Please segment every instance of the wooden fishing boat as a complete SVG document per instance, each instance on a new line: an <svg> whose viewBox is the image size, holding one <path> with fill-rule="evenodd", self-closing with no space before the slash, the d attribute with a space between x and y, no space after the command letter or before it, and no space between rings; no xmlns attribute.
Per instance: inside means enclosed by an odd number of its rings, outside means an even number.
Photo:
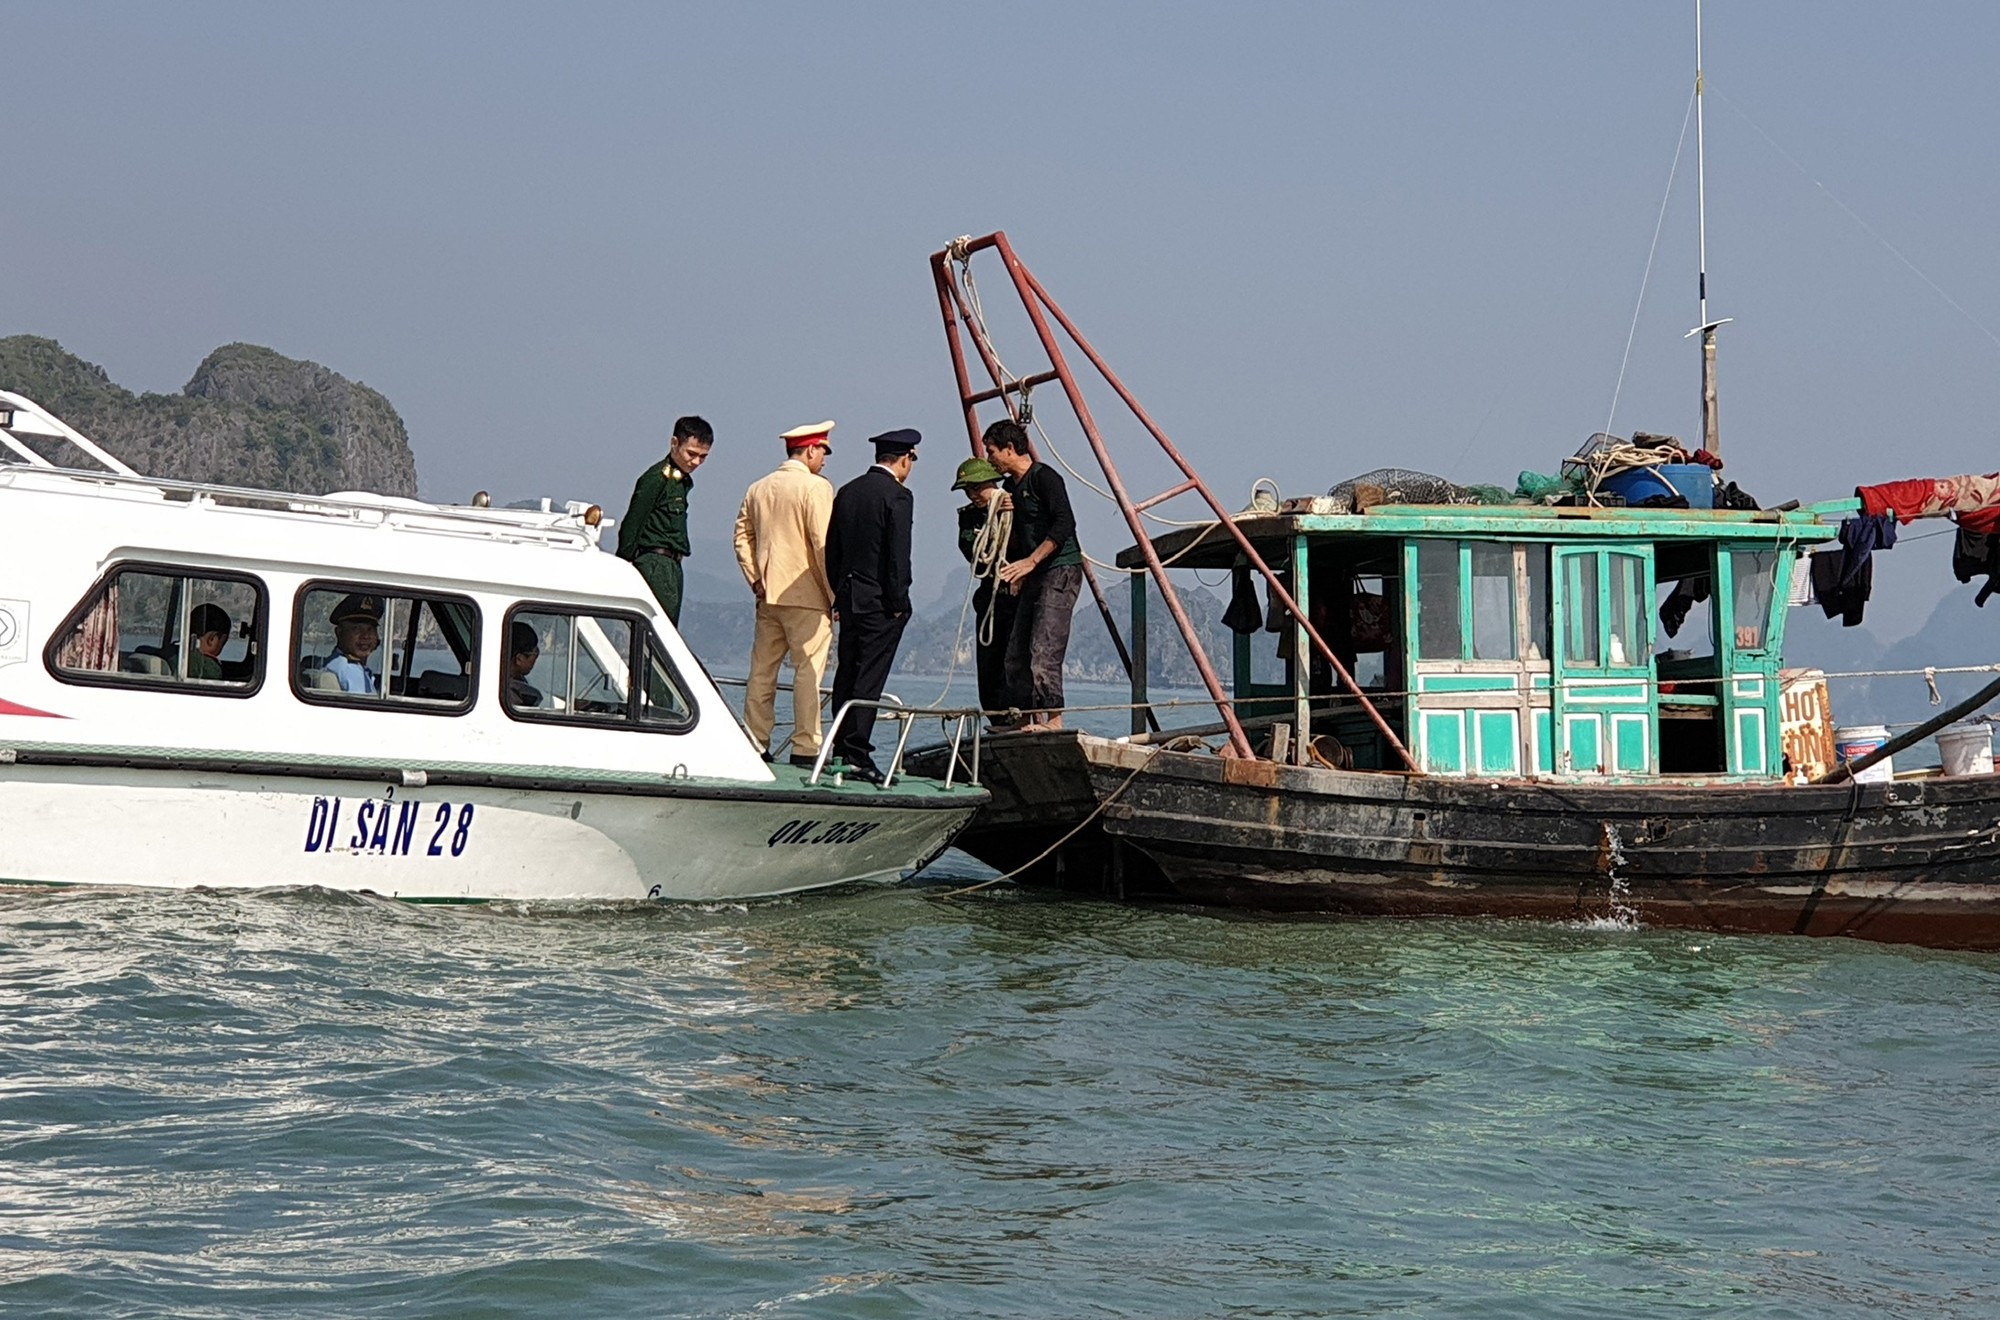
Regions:
<svg viewBox="0 0 2000 1320"><path fill-rule="evenodd" d="M1256 755L1175 749L1172 730L1113 738L1077 733L1002 736L983 744L981 778L996 794L958 844L995 866L1043 883L1252 907L1365 915L1478 915L1631 922L1729 931L1851 935L1948 947L2000 948L2000 778L1989 774L1860 782L1841 767L1789 765L1782 740L1783 650L1791 576L1854 500L1783 512L1379 505L1359 514L1280 513L1234 520L1263 559L1283 565L1302 616L1286 616L1283 634L1239 633L1230 698ZM1284 659L1282 682L1256 682L1257 648L1282 640L1290 657L1313 655L1303 620L1317 618L1361 687L1339 695L1329 666ZM1160 537L1156 550L1179 565L1230 569L1243 555L1211 526ZM1676 655L1659 651L1657 610L1683 581L1713 584L1683 625ZM1143 652L1136 656L1134 703L1145 700ZM1081 824L1077 834L1037 863L1036 853ZM1837 782L1796 782L1826 768Z"/></svg>
<svg viewBox="0 0 2000 1320"><path fill-rule="evenodd" d="M983 739L971 749L978 779L994 793L959 845L1009 875L1089 890L1332 913L1608 919L1729 931L1839 934L1961 948L2000 948L2000 776L1981 774L1866 783L1855 775L2000 694L2000 682L1861 759L1829 765L1830 727L1811 745L1784 746L1786 614L1812 548L1836 539L1860 498L1773 509L1715 507L1709 469L1647 471L1682 507L1632 507L1614 498L1596 465L1580 504L1426 501L1386 478L1240 515L1229 512L999 235L959 240L931 259L974 452L980 406L1000 401L1017 420L1033 387L1058 381L1135 540L1115 564L1130 575L1132 734L1026 733ZM1183 480L1146 499L1129 493L1070 368L1064 344L1081 353L1148 431ZM1220 718L1202 730L1158 729L1147 695L1146 613L1155 598L1167 607ZM997 249L1051 365L1021 376L1001 365L971 283L970 259ZM1234 666L1227 683L1210 663L1169 572L1200 569L1236 574ZM1932 502L1901 514L1999 517L2000 477L1938 480ZM1704 451L1715 457L1714 332L1703 305ZM1147 510L1196 495L1209 516L1152 536ZM962 748L914 754L912 767L934 775L962 761ZM971 380L968 341L993 384Z"/></svg>

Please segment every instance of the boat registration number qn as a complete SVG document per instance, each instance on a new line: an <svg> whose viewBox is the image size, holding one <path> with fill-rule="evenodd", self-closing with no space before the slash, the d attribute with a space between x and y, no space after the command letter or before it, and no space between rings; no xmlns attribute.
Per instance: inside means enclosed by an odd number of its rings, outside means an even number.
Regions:
<svg viewBox="0 0 2000 1320"><path fill-rule="evenodd" d="M868 835L878 828L879 822L791 820L779 828L767 839L767 847L775 847L781 844L831 844L852 843Z"/></svg>
<svg viewBox="0 0 2000 1320"><path fill-rule="evenodd" d="M390 856L459 857L466 851L475 821L475 804L409 800L395 801L369 798L350 804L341 798L314 797L304 835L303 852Z"/></svg>

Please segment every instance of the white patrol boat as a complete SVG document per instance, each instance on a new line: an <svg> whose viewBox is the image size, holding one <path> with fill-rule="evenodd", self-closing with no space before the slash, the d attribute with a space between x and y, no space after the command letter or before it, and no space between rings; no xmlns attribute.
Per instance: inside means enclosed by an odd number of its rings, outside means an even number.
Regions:
<svg viewBox="0 0 2000 1320"><path fill-rule="evenodd" d="M27 398L0 390L0 885L313 886L420 901L741 899L900 876L937 856L987 797L977 786L908 777L883 788L765 762L631 565L598 551L601 511L579 504L536 510L443 506L365 493L300 496L144 478ZM99 467L52 463L66 445Z"/></svg>

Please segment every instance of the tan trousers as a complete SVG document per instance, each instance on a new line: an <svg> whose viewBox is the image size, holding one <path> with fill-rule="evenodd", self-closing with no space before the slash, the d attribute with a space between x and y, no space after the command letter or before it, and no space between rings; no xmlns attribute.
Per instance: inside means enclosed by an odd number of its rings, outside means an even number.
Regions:
<svg viewBox="0 0 2000 1320"><path fill-rule="evenodd" d="M760 602L756 608L756 620L746 692L745 717L751 738L760 752L768 750L775 723L776 688L781 666L788 657L794 669L793 702L794 730L791 755L812 756L820 751L822 736L819 692L833 638L832 624L825 610L795 606L775 606Z"/></svg>

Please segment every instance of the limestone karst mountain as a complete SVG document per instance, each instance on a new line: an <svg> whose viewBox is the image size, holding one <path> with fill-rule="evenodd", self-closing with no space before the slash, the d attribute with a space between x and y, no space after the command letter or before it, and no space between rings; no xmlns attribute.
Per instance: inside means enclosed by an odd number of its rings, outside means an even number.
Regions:
<svg viewBox="0 0 2000 1320"><path fill-rule="evenodd" d="M229 344L208 354L180 394L136 394L113 383L103 369L72 354L51 338L20 335L0 338L0 387L30 396L140 472L154 476L309 493L354 489L412 497L418 492L415 462L401 418L384 396L325 367L250 344Z"/></svg>

